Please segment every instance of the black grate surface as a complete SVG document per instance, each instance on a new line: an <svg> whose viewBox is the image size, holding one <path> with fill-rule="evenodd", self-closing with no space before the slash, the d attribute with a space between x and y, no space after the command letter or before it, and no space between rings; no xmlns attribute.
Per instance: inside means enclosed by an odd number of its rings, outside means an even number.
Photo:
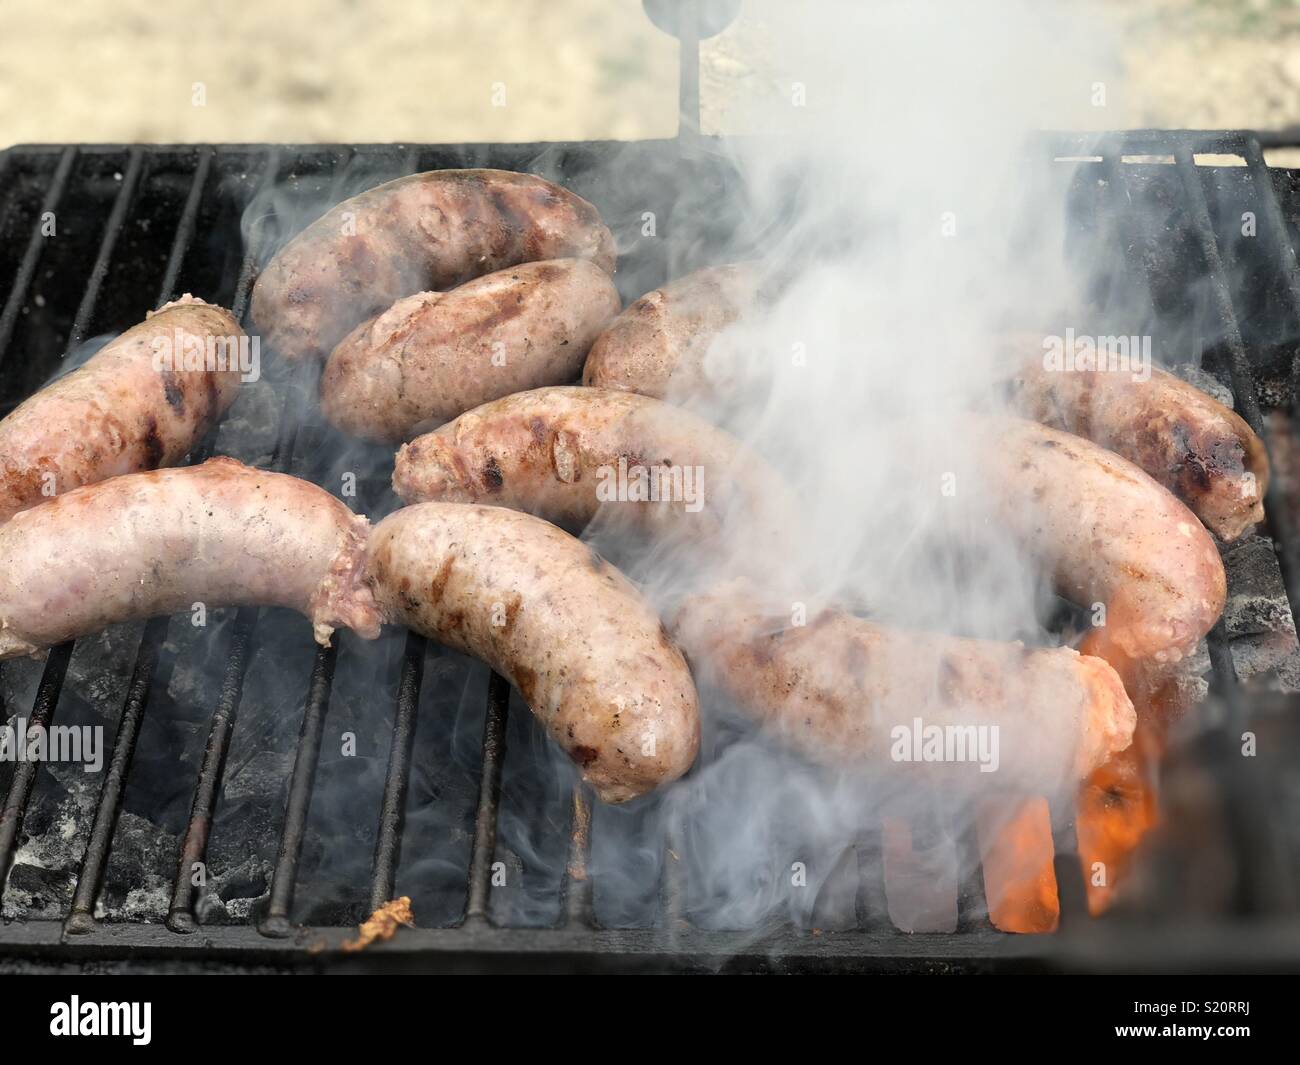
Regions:
<svg viewBox="0 0 1300 1065"><path fill-rule="evenodd" d="M8 916L0 928L0 965L175 963L288 968L593 968L973 970L1052 966L1062 938L1089 926L1071 826L1056 836L1063 930L1058 936L1005 936L988 925L978 879L963 886L956 934L902 935L883 919L878 882L856 883L850 926L821 931L816 922L732 931L696 927L671 840L640 871L644 890L636 914L601 915L600 879L586 873L603 831L629 832L538 753L546 742L500 676L414 636L391 634L368 646L347 636L320 650L272 611L229 611L200 633L182 619L160 619L54 649L45 662L0 664L0 717L98 722L113 736L103 772L88 783L58 779L32 762L0 767L0 873ZM627 144L436 146L20 147L0 156L0 416L48 380L71 347L139 321L145 310L187 291L245 314L256 269L283 239L329 203L402 173L469 164L535 171L594 201L618 236L624 300L745 245L737 217L709 211L713 228L673 234L673 218L697 218L736 178L705 141ZM1300 335L1300 281L1294 252L1300 201L1296 172L1265 167L1259 138L1246 134L1137 132L1097 142L1055 137L1048 155L1092 159L1071 172L1080 224L1104 240L1126 233L1125 259L1150 294L1151 315L1196 322L1205 365L1231 386L1239 413L1267 440L1264 407L1292 405L1295 336ZM201 448L307 477L337 493L344 472L358 476L355 508L377 517L396 503L386 492L392 452L356 445L342 456L314 408L315 367L288 372L270 365ZM418 927L364 956L342 955L336 947L376 905L402 892L415 896ZM1255 671L1222 621L1207 640L1212 688L1236 706L1240 672ZM1294 617L1300 548L1285 507L1271 494L1267 513ZM1245 250L1225 237L1237 208L1258 213L1259 240ZM60 869L33 843L63 833L76 867ZM1145 200L1168 206L1165 228L1142 242ZM1194 153L1236 154L1244 166L1198 166ZM1190 309L1177 301L1199 279L1208 302ZM128 887L141 868L158 874L139 898ZM353 733L360 757L339 758L337 737ZM659 240L640 235L645 210L659 217ZM1273 946L1300 959L1298 937ZM1123 162L1134 155L1171 157L1166 163ZM519 891L493 886L502 868Z"/></svg>

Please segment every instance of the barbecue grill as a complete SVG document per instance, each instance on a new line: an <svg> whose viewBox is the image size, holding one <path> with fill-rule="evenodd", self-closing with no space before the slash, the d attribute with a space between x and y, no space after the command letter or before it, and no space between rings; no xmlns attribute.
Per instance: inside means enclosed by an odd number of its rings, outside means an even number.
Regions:
<svg viewBox="0 0 1300 1065"><path fill-rule="evenodd" d="M182 617L134 625L53 649L45 661L0 664L0 718L102 725L110 738L101 775L23 762L0 765L0 969L155 967L303 970L368 968L965 971L1151 967L1192 960L1283 967L1300 963L1300 926L1293 907L1300 848L1272 832L1261 787L1242 784L1240 761L1222 756L1224 738L1266 724L1290 739L1269 770L1284 784L1300 770L1300 742L1284 722L1291 703L1254 695L1256 685L1300 691L1300 653L1295 638L1300 546L1285 500L1272 491L1264 535L1229 550L1230 609L1207 639L1210 693L1196 712L1200 740L1169 763L1212 783L1212 797L1236 823L1256 825L1217 841L1244 882L1227 918L1151 925L1141 911L1090 918L1071 828L1056 837L1062 929L1048 936L1004 935L988 923L978 874L962 885L956 933L908 936L886 920L871 829L833 881L850 884L837 916L813 907L805 923L731 929L698 925L670 839L646 865L636 915L602 913L602 880L591 860L604 832L635 832L634 819L608 817L570 775L536 754L546 741L503 677L418 637L390 633L369 646L346 635L324 650L269 609L217 612L201 627ZM671 220L692 201L728 203L737 180L719 143L687 124L677 140L518 145L21 146L0 155L0 416L61 368L65 351L139 320L140 311L188 291L245 315L256 270L311 211L401 173L467 165L534 171L594 202L625 248L617 278L626 301L684 270L733 255L743 239L736 217L715 210L710 230L674 239ZM1295 249L1300 213L1300 172L1266 166L1264 149L1300 143L1300 137L1243 132L1139 131L1103 136L1050 135L1038 145L1041 162L1070 185L1071 233L1121 249L1125 274L1096 284L1142 289L1155 335L1187 342L1257 434L1269 439L1266 411L1293 403L1300 288ZM286 371L272 361L201 448L306 477L339 494L344 473L356 475L355 510L378 515L395 504L386 491L392 452L357 444L341 457L314 405L316 367ZM399 894L413 895L418 926L360 954L338 949L375 907ZM1234 622L1234 616L1269 603L1274 632ZM663 240L640 236L642 211L656 211ZM1257 236L1240 239L1242 211L1257 218ZM684 71L684 107L695 107L697 88Z"/></svg>

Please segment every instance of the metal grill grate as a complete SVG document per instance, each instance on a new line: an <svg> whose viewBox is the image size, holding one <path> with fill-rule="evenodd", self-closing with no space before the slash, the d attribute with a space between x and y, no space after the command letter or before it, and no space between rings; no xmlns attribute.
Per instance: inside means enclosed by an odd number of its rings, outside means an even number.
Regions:
<svg viewBox="0 0 1300 1065"><path fill-rule="evenodd" d="M333 200L379 180L438 166L484 165L541 171L595 201L612 224L661 203L665 218L688 185L707 198L730 180L718 157L698 150L676 162L684 177L681 190L653 189L630 175L664 171L642 162L672 157L684 149L677 143L537 145L446 147L30 147L0 154L0 284L7 293L0 317L0 414L37 387L62 351L101 330L117 330L140 318L140 308L191 290L246 315L250 286L275 224L269 213L244 242L238 224L249 202L275 203L271 190L288 187ZM963 886L961 930L951 935L907 936L866 921L860 930L821 933L790 927L730 933L698 929L683 918L683 887L673 855L666 857L654 928L606 928L597 923L588 869L593 812L586 792L574 790L562 908L555 927L502 926L490 916L510 694L505 680L493 674L488 686L462 918L449 927L411 929L378 955L390 964L712 967L872 968L902 970L1036 965L1052 955L1052 938L1002 935L972 916L983 908L978 883ZM257 921L240 926L200 924L190 870L204 861L263 611L244 609L233 623L180 846L166 923L104 922L94 916L142 724L164 675L169 620L157 618L143 627L68 912L64 920L21 920L0 926L0 953L47 958L173 957L284 965L320 965L340 960L333 950L348 929L294 924L293 905L340 651L337 646L317 651L304 697L274 871ZM1113 217L1130 211L1123 155L1172 154L1187 223L1207 269L1237 408L1261 438L1269 438L1257 386L1261 359L1243 333L1206 193L1207 168L1197 166L1193 153L1231 153L1243 158L1290 324L1300 326L1300 274L1279 187L1290 188L1287 173L1266 168L1260 138L1250 134L1147 132L1111 136L1100 144L1070 136L1053 138L1055 155L1095 155ZM370 876L371 908L394 896L412 773L417 714L429 650L423 638L408 636L403 650ZM0 814L0 884L13 864L39 767L23 762L13 772ZM1073 826L1066 817L1056 839L1063 931L1088 918ZM299 378L284 389L271 465L289 471L301 444L302 398L312 384ZM46 726L55 718L74 649L67 644L49 653L27 720ZM619 273L625 299L655 286L668 272L666 248L641 241ZM1295 614L1300 546L1273 487L1267 509ZM1237 672L1222 621L1208 637L1214 688L1236 706ZM609 201L611 186L639 207L634 214ZM53 242L43 229L52 216L64 230ZM614 167L623 180L598 182ZM864 885L863 894L878 898L879 885ZM215 434L196 457L213 452ZM6 718L26 708L0 707Z"/></svg>

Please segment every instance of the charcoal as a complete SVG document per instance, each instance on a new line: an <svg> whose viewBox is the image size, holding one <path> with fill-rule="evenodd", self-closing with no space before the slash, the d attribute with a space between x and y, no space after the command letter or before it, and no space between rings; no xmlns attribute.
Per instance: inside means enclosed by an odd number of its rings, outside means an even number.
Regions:
<svg viewBox="0 0 1300 1065"><path fill-rule="evenodd" d="M1229 590L1224 612L1225 629L1230 637L1253 634L1294 631L1288 600L1272 540L1266 537L1252 535L1224 549L1223 556Z"/></svg>
<svg viewBox="0 0 1300 1065"><path fill-rule="evenodd" d="M1300 646L1293 631L1286 631L1243 636L1231 642L1232 657L1239 679L1254 689L1285 692L1300 692Z"/></svg>
<svg viewBox="0 0 1300 1065"><path fill-rule="evenodd" d="M51 917L61 916L75 884L75 872L66 868L49 868L19 860L14 865L8 879L5 916L9 918L11 907L15 912L28 911Z"/></svg>
<svg viewBox="0 0 1300 1065"><path fill-rule="evenodd" d="M1216 400L1231 409L1235 405L1231 390L1211 373L1191 363L1183 363L1171 367L1171 372L1178 377L1209 395Z"/></svg>
<svg viewBox="0 0 1300 1065"><path fill-rule="evenodd" d="M231 766L223 782L223 801L227 803L256 802L282 808L294 761L294 755L290 752L262 751L238 767Z"/></svg>
<svg viewBox="0 0 1300 1065"><path fill-rule="evenodd" d="M117 822L110 859L106 867L99 912L110 917L160 919L166 915L180 844L179 837L163 831L155 823L123 809Z"/></svg>

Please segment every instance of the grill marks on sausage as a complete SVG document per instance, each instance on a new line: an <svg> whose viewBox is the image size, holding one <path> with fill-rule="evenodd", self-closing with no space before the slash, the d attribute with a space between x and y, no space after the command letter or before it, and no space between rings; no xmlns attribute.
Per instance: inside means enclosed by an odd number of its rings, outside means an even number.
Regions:
<svg viewBox="0 0 1300 1065"><path fill-rule="evenodd" d="M157 419L152 414L145 417L144 433L142 444L146 458L148 468L155 468L161 464L165 453L165 447L159 434Z"/></svg>
<svg viewBox="0 0 1300 1065"><path fill-rule="evenodd" d="M488 187L488 199L497 216L491 228L493 239L490 251L497 262L505 258L516 241L520 241L527 259L535 259L540 257L537 253L538 241L535 227L529 215L517 209L512 201L515 190L493 185Z"/></svg>
<svg viewBox="0 0 1300 1065"><path fill-rule="evenodd" d="M508 635L512 631L522 607L522 597L516 593L505 603L504 612L504 621L501 628L503 635Z"/></svg>
<svg viewBox="0 0 1300 1065"><path fill-rule="evenodd" d="M537 675L535 671L524 665L515 665L513 672L513 682L529 706L535 708L539 705L536 700L537 686Z"/></svg>
<svg viewBox="0 0 1300 1065"><path fill-rule="evenodd" d="M486 490L491 493L500 492L504 486L504 477L496 456L489 456L480 475L481 482Z"/></svg>
<svg viewBox="0 0 1300 1065"><path fill-rule="evenodd" d="M183 416L185 411L185 392L175 372L167 371L160 372L165 398L168 404L178 416ZM207 373L201 376L208 377Z"/></svg>
<svg viewBox="0 0 1300 1065"><path fill-rule="evenodd" d="M1195 427L1182 422L1176 422L1167 428L1165 440L1154 440L1141 451L1143 459L1149 454L1164 454L1169 468L1169 476L1160 480L1185 500L1194 501L1203 498L1212 491L1217 480L1224 476L1240 477L1245 470L1244 449L1234 443L1226 444L1219 438L1197 432Z"/></svg>
<svg viewBox="0 0 1300 1065"><path fill-rule="evenodd" d="M571 759L581 767L585 768L595 762L599 757L599 751L592 747L581 745L576 745L569 752Z"/></svg>
<svg viewBox="0 0 1300 1065"><path fill-rule="evenodd" d="M442 599L454 565L454 557L449 555L439 567L430 583L430 597L435 604Z"/></svg>
<svg viewBox="0 0 1300 1065"><path fill-rule="evenodd" d="M492 302L491 308L470 327L484 335L492 333L508 322L519 317L525 311L527 296L526 291L501 292Z"/></svg>

